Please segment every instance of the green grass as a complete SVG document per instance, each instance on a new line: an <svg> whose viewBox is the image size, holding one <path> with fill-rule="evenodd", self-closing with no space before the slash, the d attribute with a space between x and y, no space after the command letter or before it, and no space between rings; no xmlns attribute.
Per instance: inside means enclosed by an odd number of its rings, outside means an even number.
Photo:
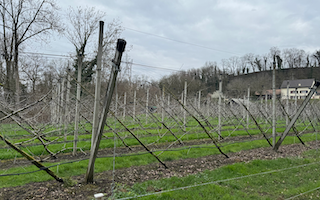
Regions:
<svg viewBox="0 0 320 200"><path fill-rule="evenodd" d="M191 158L196 158L216 154L220 154L218 150L212 145L201 145L202 148L182 149L178 151L168 151L163 153L159 157L163 162L182 159ZM10 187L19 185L23 185L27 183L34 182L39 182L43 181L52 180L50 176L44 172L38 172L36 173L18 176L10 176L0 177L0 187ZM141 155L135 155L124 157L116 157L116 169L125 168L132 166L147 165L147 164L156 163L157 161L154 157L149 154L145 154ZM67 178L71 176L80 175L85 174L87 168L88 161L86 160L51 168L58 176ZM222 150L224 153L239 152L237 151L252 149L262 147L269 147L269 144L264 140L257 140L253 141L231 144L222 144ZM112 170L112 162L113 158L97 158L95 165L95 172L100 172L108 170ZM20 167L12 168L5 170L0 170L0 174L6 174L26 172L36 170L38 169L34 166L27 166L25 167ZM283 144L291 144L297 142L297 138L288 136L285 140ZM312 134L307 134L303 137L305 142L315 140L316 135ZM45 166L50 166L57 163L44 163Z"/></svg>
<svg viewBox="0 0 320 200"><path fill-rule="evenodd" d="M170 134L168 130L164 129L150 129L146 130L154 135L150 135L143 130L137 129L132 130L140 139L144 144L149 144L157 141L158 144L166 142L172 142L176 140L176 138ZM11 142L17 143L18 142L22 142L31 139L26 137L19 139L20 138L12 139L10 137L11 135L19 133L18 135L25 135L28 133L25 131L21 131L17 125L13 124L1 124L2 130L5 130L5 136L9 138ZM185 135L182 139L183 141L187 141L203 139L208 138L201 127L187 127L188 134ZM62 147L70 148L63 152L70 152L72 151L71 147L73 146L72 139L73 141L73 135L68 135L67 138L68 143L54 144L49 145L49 151L56 152L62 149ZM91 146L91 134L80 134L79 137L79 141L77 146L83 150L89 150ZM225 126L221 133L223 137L229 136L241 136L248 135L247 131L239 129L233 132L231 131L232 126ZM43 146L32 146L21 149L27 152L31 152L35 155L48 155L48 153L44 150ZM11 159L17 157L21 157L21 155L14 154L6 149L0 149L0 159ZM100 148L108 148L113 147L113 140L105 139L101 141ZM249 126L250 130L249 131L251 135L256 135L261 134L254 124ZM131 137L124 140L130 146L139 145L139 142ZM178 137L182 136L183 132L178 128L172 128L171 131ZM131 135L130 133L121 129L117 132L124 138ZM53 140L57 138L57 131L55 134L53 133L48 136L48 140ZM55 130L53 126L48 126L45 132L49 132ZM283 132L285 128L283 127L278 127L276 132ZM56 142L64 142L64 137L62 135ZM40 141L36 140L27 144L40 144ZM195 125L197 122L190 120L188 125ZM87 130L91 128L90 124L83 124ZM104 135L111 137L113 136L113 132L109 132ZM125 146L118 139L117 146ZM300 126L296 128L301 131L306 127ZM2 141L0 141L0 147L4 147L5 143ZM267 134L271 134L271 129L269 128L266 132ZM160 139L159 135L165 134L163 133L167 133L164 137ZM212 118L211 122L214 123L218 120ZM308 126L307 130L312 130L312 126ZM263 125L260 126L266 128L269 126ZM69 132L73 129L69 127ZM217 134L213 132L213 135L217 136ZM119 122L116 126L120 127ZM139 125L130 125L133 127ZM85 131L82 128L82 133ZM114 124L111 121L110 124ZM87 141L80 141L85 140Z"/></svg>
<svg viewBox="0 0 320 200"><path fill-rule="evenodd" d="M180 178L176 177L158 180L152 180L135 184L131 188L125 185L117 184L115 195L116 198L129 197L174 189L173 191L150 195L140 198L143 199L271 199L281 199L288 198L320 186L320 182L318 178L320 156L319 152L313 150L307 152L304 157L294 158L281 158L274 160L254 160L247 163L238 163L222 167L212 171L205 171L205 172ZM298 199L308 199L312 197L319 199L320 191L315 191L299 197ZM291 168L309 163L310 165L297 168ZM280 170L275 172L268 173L273 170ZM211 183L206 185L200 185L204 183ZM247 177L245 176L257 174L256 175ZM264 174L258 174L262 172L267 172ZM238 178L239 179L229 180L228 179ZM180 188L190 186L190 188ZM291 169L284 170L286 167Z"/></svg>

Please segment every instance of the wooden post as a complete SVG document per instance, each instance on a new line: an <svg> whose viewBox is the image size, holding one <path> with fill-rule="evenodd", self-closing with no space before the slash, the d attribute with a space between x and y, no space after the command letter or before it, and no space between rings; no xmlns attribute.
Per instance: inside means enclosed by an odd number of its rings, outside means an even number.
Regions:
<svg viewBox="0 0 320 200"><path fill-rule="evenodd" d="M118 94L116 90L115 103L115 116L117 116L117 115L118 111L117 113L118 105Z"/></svg>
<svg viewBox="0 0 320 200"><path fill-rule="evenodd" d="M56 126L58 127L60 124L60 120L61 112L60 114L61 110L60 108L61 102L61 77L58 81L57 86L57 97L56 106L57 104L56 109Z"/></svg>
<svg viewBox="0 0 320 200"><path fill-rule="evenodd" d="M136 117L136 90L134 90L134 94L133 105L133 117Z"/></svg>
<svg viewBox="0 0 320 200"><path fill-rule="evenodd" d="M198 109L200 112L200 108L201 98L201 90L199 91L198 102Z"/></svg>
<svg viewBox="0 0 320 200"><path fill-rule="evenodd" d="M275 147L276 141L276 90L275 86L276 82L275 78L276 78L275 76L276 64L277 63L273 62L273 68L272 77L273 75L272 88L273 92L272 101L273 106L272 113L272 131L273 143L272 141L273 147Z"/></svg>
<svg viewBox="0 0 320 200"><path fill-rule="evenodd" d="M92 147L95 137L96 137L97 129L99 121L100 101L101 89L101 65L102 55L103 37L104 27L104 23L105 22L101 21L99 23L99 30L98 49L97 59L96 76L95 95L94 107L93 122L92 128L91 147Z"/></svg>
<svg viewBox="0 0 320 200"><path fill-rule="evenodd" d="M181 96L181 102L183 105L184 101L184 96L183 98L184 95L182 91ZM181 106L181 111L182 113L183 109Z"/></svg>
<svg viewBox="0 0 320 200"><path fill-rule="evenodd" d="M210 114L210 108L211 100L211 96L208 96L207 99L207 115L209 118Z"/></svg>
<svg viewBox="0 0 320 200"><path fill-rule="evenodd" d="M246 111L247 110L243 109L243 120L245 120L246 116ZM246 104L245 101L246 98L244 94L243 99L243 104Z"/></svg>
<svg viewBox="0 0 320 200"><path fill-rule="evenodd" d="M124 94L124 103L123 114L123 118L125 121L126 113L126 91Z"/></svg>
<svg viewBox="0 0 320 200"><path fill-rule="evenodd" d="M250 86L248 87L247 100L247 108L249 111L250 105ZM249 114L247 111L247 128L249 128L249 123L250 117L249 119Z"/></svg>
<svg viewBox="0 0 320 200"><path fill-rule="evenodd" d="M60 110L60 117L59 124L60 126L59 135L61 135L62 125L65 118L64 108L65 108L64 104L65 104L64 96L65 88L65 77L62 78L61 89L60 96L61 100L60 103L61 101Z"/></svg>
<svg viewBox="0 0 320 200"><path fill-rule="evenodd" d="M221 133L221 104L222 88L222 84L221 75L220 73L219 80L219 93L218 108L218 136L219 134L218 138L220 141L221 137L220 139Z"/></svg>
<svg viewBox="0 0 320 200"><path fill-rule="evenodd" d="M93 183L94 167L95 160L97 156L98 150L102 135L111 102L114 89L118 73L120 70L120 66L122 54L124 51L126 43L126 41L122 39L118 39L116 51L115 56L112 62L112 70L110 75L109 82L105 97L99 124L98 128L97 135L94 142L90 152L90 156L89 163L85 179L85 182L89 183Z"/></svg>
<svg viewBox="0 0 320 200"><path fill-rule="evenodd" d="M70 107L70 90L71 86L70 79L71 81L70 72L70 68L68 68L67 71L68 72L67 79L67 85L66 98L65 111L66 117L65 121L64 134L64 139L66 142L67 138L67 133L68 127L70 120L69 105Z"/></svg>
<svg viewBox="0 0 320 200"><path fill-rule="evenodd" d="M297 88L295 88L295 113L297 110Z"/></svg>
<svg viewBox="0 0 320 200"><path fill-rule="evenodd" d="M147 88L147 92L146 101L146 125L148 122L148 113L149 107L148 109L149 105L148 107L149 95L149 88Z"/></svg>
<svg viewBox="0 0 320 200"><path fill-rule="evenodd" d="M66 117L64 123L64 141L67 141L67 137L68 127L70 120L69 105L70 107L70 90L71 86L70 79L71 81L70 72L69 63L68 66L67 73L68 71L67 80L67 90L66 97L65 112L66 116L64 117Z"/></svg>
<svg viewBox="0 0 320 200"><path fill-rule="evenodd" d="M286 112L289 113L289 81L287 81L287 92L286 107ZM286 125L287 127L289 123L289 119L287 115L286 116Z"/></svg>
<svg viewBox="0 0 320 200"><path fill-rule="evenodd" d="M52 98L50 106L51 116L51 123L54 124L55 122L55 118L56 112L55 108L56 110L56 90L55 87L52 91Z"/></svg>
<svg viewBox="0 0 320 200"><path fill-rule="evenodd" d="M161 112L162 115L161 122L164 123L164 99L165 95L164 90L165 90L163 86L162 91L162 103L161 101L162 109L162 114Z"/></svg>
<svg viewBox="0 0 320 200"><path fill-rule="evenodd" d="M81 86L81 77L82 65L82 61L83 55L79 53L78 56L78 70L77 85L76 102L75 120L74 136L73 151L73 155L76 155L77 150L78 132L79 126L79 122L80 116L79 118L80 112L80 104Z"/></svg>
<svg viewBox="0 0 320 200"><path fill-rule="evenodd" d="M268 105L267 101L268 97L267 91L266 89L265 98L265 110L266 116L267 116L268 110ZM265 123L267 124L267 117L266 119Z"/></svg>
<svg viewBox="0 0 320 200"><path fill-rule="evenodd" d="M184 99L183 103L186 108L187 106L187 101L186 103L187 99L186 100L187 92L187 81L185 81L184 88L184 98L182 99ZM186 132L186 110L184 110L184 129Z"/></svg>

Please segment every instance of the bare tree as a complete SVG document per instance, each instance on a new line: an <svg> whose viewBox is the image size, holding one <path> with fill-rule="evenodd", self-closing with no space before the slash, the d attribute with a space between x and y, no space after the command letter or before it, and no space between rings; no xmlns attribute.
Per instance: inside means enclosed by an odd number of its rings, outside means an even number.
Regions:
<svg viewBox="0 0 320 200"><path fill-rule="evenodd" d="M103 21L104 17L106 13L95 9L94 7L84 7L86 8L79 7L75 8L70 7L68 10L68 18L71 26L66 31L66 36L70 42L74 45L78 58L82 64L82 71L86 70L86 67L84 61L86 55L87 47L92 47L88 50L92 53L92 48L95 45L91 45L92 36L96 34L99 26L99 21ZM117 20L113 20L112 22L108 23L104 33L103 53L104 63L111 59L111 53L114 50L116 42L123 30L121 27L121 23ZM95 64L96 60L96 53L94 53L94 56L90 58L90 62Z"/></svg>
<svg viewBox="0 0 320 200"><path fill-rule="evenodd" d="M39 82L40 82L42 74L44 71L43 67L45 66L46 62L46 61L43 57L36 55L32 56L29 56L25 59L21 61L21 71L22 71L25 78L23 79L27 82L29 82L31 83L31 87L32 95L35 95L36 91L36 87Z"/></svg>
<svg viewBox="0 0 320 200"><path fill-rule="evenodd" d="M306 55L304 50L300 50L295 48L290 48L292 49L287 49L283 50L283 56L285 60L285 61L288 65L289 68L295 68L304 67L304 64Z"/></svg>
<svg viewBox="0 0 320 200"><path fill-rule="evenodd" d="M317 50L313 55L313 56L317 61L318 65L317 65L319 68L320 64L320 50Z"/></svg>
<svg viewBox="0 0 320 200"><path fill-rule="evenodd" d="M80 7L77 7L77 9L70 7L68 10L68 18L70 23L70 27L66 31L66 36L71 43L75 46L77 55L79 55L84 56L85 52L85 49L87 46L91 36L96 33L97 30L99 26L99 20L100 22L103 18L105 14L104 12L97 10L96 11L94 7L89 8L89 7L84 8Z"/></svg>
<svg viewBox="0 0 320 200"><path fill-rule="evenodd" d="M2 46L1 46L6 65L6 79L5 86L6 90L12 94L15 92L16 96L15 102L18 103L19 99L20 88L19 67L18 63L19 59L19 52L21 49L21 45L30 40L36 38L43 40L47 36L54 30L61 30L59 24L59 18L57 14L58 8L53 0L0 0L0 17L2 22L1 27L2 28L1 33Z"/></svg>

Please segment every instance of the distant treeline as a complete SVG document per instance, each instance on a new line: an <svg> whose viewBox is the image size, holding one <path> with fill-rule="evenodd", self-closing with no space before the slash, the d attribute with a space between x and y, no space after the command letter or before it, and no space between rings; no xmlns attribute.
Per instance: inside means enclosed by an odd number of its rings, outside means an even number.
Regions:
<svg viewBox="0 0 320 200"><path fill-rule="evenodd" d="M159 82L160 89L164 86L169 89L177 95L180 95L184 88L184 82L187 81L188 85L188 95L195 96L201 89L203 97L219 89L219 76L221 75L223 86L223 93L231 97L241 97L247 92L247 88L250 87L252 94L266 90L271 89L272 75L272 70L275 62L276 72L276 87L279 88L283 80L294 79L306 79L311 78L320 79L320 50L318 50L313 53L307 53L303 50L296 49L296 48L280 50L274 46L266 55L255 55L250 53L240 57L233 56L228 59L223 59L220 65L215 62L207 62L204 67L196 69L192 69L185 71L181 71L168 76L163 77Z"/></svg>

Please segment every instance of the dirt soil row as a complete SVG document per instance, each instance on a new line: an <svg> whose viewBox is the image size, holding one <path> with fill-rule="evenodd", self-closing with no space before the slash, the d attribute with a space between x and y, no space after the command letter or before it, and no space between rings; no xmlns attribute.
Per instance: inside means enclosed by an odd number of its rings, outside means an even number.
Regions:
<svg viewBox="0 0 320 200"><path fill-rule="evenodd" d="M135 166L115 171L115 182L121 184L132 185L135 183L149 180L167 178L175 176L180 177L198 173L207 170L213 170L219 167L239 162L246 162L257 159L262 159L266 160L287 157L293 157L298 156L304 151L317 148L319 145L314 142L309 142L306 147L301 144L284 145L280 147L279 152L274 152L271 147L265 148L261 148L237 152L235 153L228 153L229 159L222 155L214 155L197 158L193 158L166 162L168 169L157 163L144 166ZM22 186L0 189L0 199L11 199L15 200L26 199L75 199L79 200L86 199L93 199L93 195L97 193L105 193L110 194L113 174L112 171L108 171L95 174L95 180L94 184L84 184L83 181L84 176L71 177L77 183L72 186L66 186L55 181L32 183Z"/></svg>

